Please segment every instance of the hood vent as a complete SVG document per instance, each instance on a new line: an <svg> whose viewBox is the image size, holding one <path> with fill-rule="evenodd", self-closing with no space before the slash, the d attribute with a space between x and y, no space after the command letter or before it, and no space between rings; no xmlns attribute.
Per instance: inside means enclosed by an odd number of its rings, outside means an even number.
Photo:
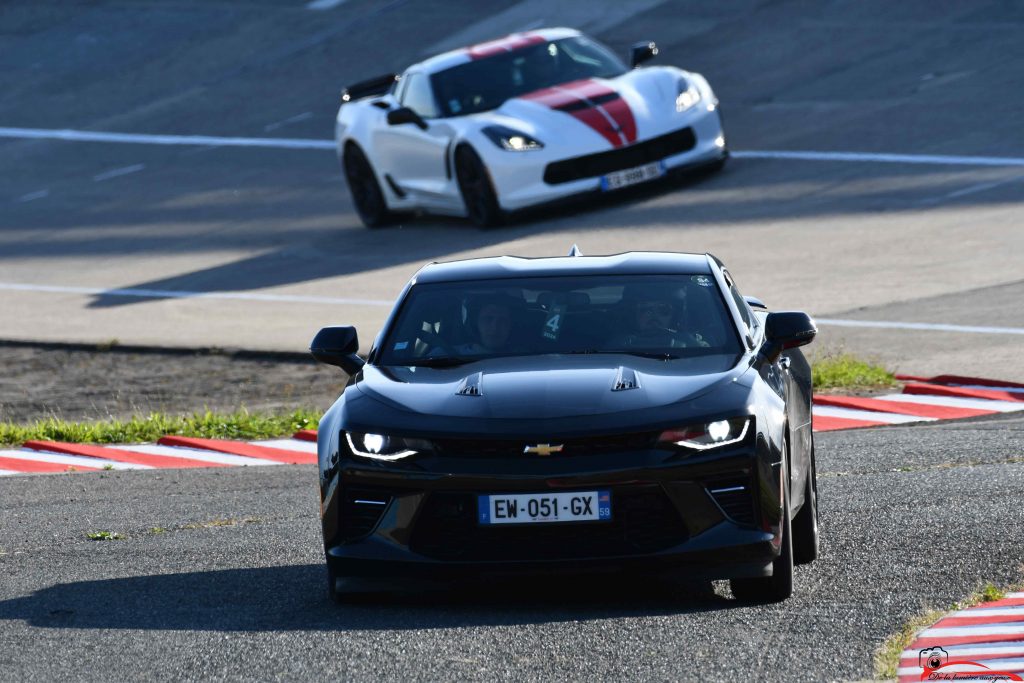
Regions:
<svg viewBox="0 0 1024 683"><path fill-rule="evenodd" d="M620 366L613 386L612 391L624 391L641 388L639 382L633 369L622 366Z"/></svg>
<svg viewBox="0 0 1024 683"><path fill-rule="evenodd" d="M457 395L464 396L481 396L482 392L481 388L482 374L480 371L475 374L468 376L462 380L456 392Z"/></svg>

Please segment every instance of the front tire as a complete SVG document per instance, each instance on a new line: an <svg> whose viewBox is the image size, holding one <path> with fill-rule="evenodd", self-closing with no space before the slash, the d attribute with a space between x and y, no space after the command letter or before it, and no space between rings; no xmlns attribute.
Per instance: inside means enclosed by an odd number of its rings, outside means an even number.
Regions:
<svg viewBox="0 0 1024 683"><path fill-rule="evenodd" d="M464 144L455 150L455 167L458 184L470 220L479 227L486 228L501 225L506 218L501 210L487 169L482 160L472 147Z"/></svg>
<svg viewBox="0 0 1024 683"><path fill-rule="evenodd" d="M794 553L794 563L799 564L809 564L819 557L819 529L816 478L816 465L812 445L811 466L807 476L803 505L793 521Z"/></svg>
<svg viewBox="0 0 1024 683"><path fill-rule="evenodd" d="M349 144L344 152L343 166L355 208L362 222L369 228L380 227L389 223L392 218L384 196L370 162L360 148L354 144Z"/></svg>

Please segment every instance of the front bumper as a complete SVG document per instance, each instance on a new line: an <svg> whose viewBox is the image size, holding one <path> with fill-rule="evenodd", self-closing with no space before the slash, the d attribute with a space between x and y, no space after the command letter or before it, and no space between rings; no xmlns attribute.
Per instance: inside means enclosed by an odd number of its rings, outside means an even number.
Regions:
<svg viewBox="0 0 1024 683"><path fill-rule="evenodd" d="M662 161L668 171L712 163L727 157L721 120L717 108L710 111L705 108L686 116L674 129L663 131L631 145L613 150L595 150L593 154L563 155L545 149L539 152L513 153L488 150L486 161L502 210L517 211L575 196L601 190L601 174L631 168L655 161ZM674 135L692 136L692 143L665 150L665 156L646 154L642 159L632 152L656 138L664 138ZM574 159L605 155L613 157L612 163L585 164L593 169L594 175L582 175L582 169L572 169Z"/></svg>
<svg viewBox="0 0 1024 683"><path fill-rule="evenodd" d="M471 461L431 463L419 471L345 461L322 509L326 559L336 577L452 579L496 575L570 572L641 571L709 579L770 575L772 560L777 556L781 513L777 491L778 473L768 457L749 447L724 455L666 462L664 453L649 452L589 457L518 460L513 463ZM599 489L612 492L612 521L480 526L477 522L477 495Z"/></svg>

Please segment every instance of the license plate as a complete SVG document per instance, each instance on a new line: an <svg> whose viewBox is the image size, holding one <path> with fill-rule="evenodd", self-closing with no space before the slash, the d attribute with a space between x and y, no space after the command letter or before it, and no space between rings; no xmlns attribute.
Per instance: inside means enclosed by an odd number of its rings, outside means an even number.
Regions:
<svg viewBox="0 0 1024 683"><path fill-rule="evenodd" d="M610 191L645 182L661 177L665 172L665 166L661 161L615 172L606 175L601 178L601 190Z"/></svg>
<svg viewBox="0 0 1024 683"><path fill-rule="evenodd" d="M498 524L523 524L553 522L606 521L611 519L610 492L600 491L518 494L484 495L478 496L478 519L481 524L489 525Z"/></svg>

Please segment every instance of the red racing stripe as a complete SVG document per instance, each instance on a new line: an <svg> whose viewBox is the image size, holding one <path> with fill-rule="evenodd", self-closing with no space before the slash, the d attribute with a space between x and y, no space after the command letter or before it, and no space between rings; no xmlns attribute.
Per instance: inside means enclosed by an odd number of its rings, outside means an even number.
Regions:
<svg viewBox="0 0 1024 683"><path fill-rule="evenodd" d="M61 473L71 471L96 471L100 468L85 467L58 463L23 460L16 458L0 457L0 469L20 472L33 473Z"/></svg>
<svg viewBox="0 0 1024 683"><path fill-rule="evenodd" d="M294 440L295 439L304 441L317 442L317 430L300 430L293 435Z"/></svg>
<svg viewBox="0 0 1024 683"><path fill-rule="evenodd" d="M910 384L904 385L903 394L920 395L931 395L967 398L975 398L1015 402L1024 402L1024 394L995 389L972 389L929 384Z"/></svg>
<svg viewBox="0 0 1024 683"><path fill-rule="evenodd" d="M230 454L276 461L289 464L312 464L317 462L317 455L314 454L234 441L176 436L164 436L156 442L161 445L201 449Z"/></svg>
<svg viewBox="0 0 1024 683"><path fill-rule="evenodd" d="M814 395L814 404L817 405L902 414L941 419L953 419L992 414L997 411L990 411L986 410L899 402L859 397Z"/></svg>
<svg viewBox="0 0 1024 683"><path fill-rule="evenodd" d="M98 458L119 462L143 465L159 468L222 467L227 465L191 459L149 454L93 445L42 441L29 441L24 444L25 448L41 451Z"/></svg>
<svg viewBox="0 0 1024 683"><path fill-rule="evenodd" d="M534 34L514 34L504 38L475 45L466 48L467 55L474 60L482 59L504 53L510 52L547 41L543 36Z"/></svg>
<svg viewBox="0 0 1024 683"><path fill-rule="evenodd" d="M872 427L882 425L886 423L854 419L833 417L817 416L813 416L813 422L812 427L813 431L818 432L864 427Z"/></svg>
<svg viewBox="0 0 1024 683"><path fill-rule="evenodd" d="M592 80L587 79L563 85L558 87L566 89L589 101L605 100L596 105L615 122L622 134L626 139L626 144L632 144L636 139L637 135L635 119L626 101L614 90L605 85ZM607 97L615 95L614 100ZM616 146L621 146L621 139Z"/></svg>
<svg viewBox="0 0 1024 683"><path fill-rule="evenodd" d="M614 147L619 147L636 139L636 125L628 106L615 91L590 79L582 79L521 95L521 99L535 102L570 115L602 136ZM606 98L615 95L615 100L595 105L590 98ZM609 105L614 105L615 115L608 111ZM614 104L621 101L621 107Z"/></svg>

